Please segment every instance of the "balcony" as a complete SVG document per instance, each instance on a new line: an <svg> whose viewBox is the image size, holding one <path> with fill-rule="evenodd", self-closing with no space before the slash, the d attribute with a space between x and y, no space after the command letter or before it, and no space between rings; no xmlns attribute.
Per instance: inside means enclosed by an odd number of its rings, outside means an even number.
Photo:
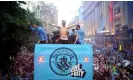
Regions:
<svg viewBox="0 0 133 80"><path fill-rule="evenodd" d="M119 18L121 17L121 13L114 15L114 19Z"/></svg>
<svg viewBox="0 0 133 80"><path fill-rule="evenodd" d="M114 25L122 24L121 23L121 18L115 18L114 21Z"/></svg>

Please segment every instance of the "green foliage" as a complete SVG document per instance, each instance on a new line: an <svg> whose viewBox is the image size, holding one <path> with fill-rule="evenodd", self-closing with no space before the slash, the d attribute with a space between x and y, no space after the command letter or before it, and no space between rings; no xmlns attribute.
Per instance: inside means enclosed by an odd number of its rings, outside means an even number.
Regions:
<svg viewBox="0 0 133 80"><path fill-rule="evenodd" d="M20 48L23 44L27 43L28 40L31 32L30 32L27 22L30 21L34 22L35 23L41 24L41 22L37 20L34 16L34 13L32 13L28 10L26 10L20 7L20 4L27 4L23 1L2 1L4 2L0 2L0 54L1 52L0 57L0 61L1 65L3 65L4 68L4 63L8 61L9 61L9 56L13 56L14 55L19 51L19 46ZM0 66L1 67L3 66Z"/></svg>

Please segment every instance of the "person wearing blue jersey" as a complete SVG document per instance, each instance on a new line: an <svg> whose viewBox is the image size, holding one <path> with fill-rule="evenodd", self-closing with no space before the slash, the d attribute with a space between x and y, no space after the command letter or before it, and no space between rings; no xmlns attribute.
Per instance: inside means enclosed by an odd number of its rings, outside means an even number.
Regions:
<svg viewBox="0 0 133 80"><path fill-rule="evenodd" d="M60 29L60 35L59 40L60 44L68 44L69 42L68 37L69 39L68 33L68 29L69 29L77 25L78 24L82 23L80 22L79 22L75 24L69 25L71 26L66 26L66 21L64 20L62 20L62 26L60 26L55 24L47 23L47 22L45 23L54 27L58 27L56 28Z"/></svg>
<svg viewBox="0 0 133 80"><path fill-rule="evenodd" d="M38 24L32 23L32 25L30 25L30 29L33 31L36 31L38 35L39 39L38 43L40 44L44 44L47 43L48 38L47 40L47 34L45 30L40 26Z"/></svg>
<svg viewBox="0 0 133 80"><path fill-rule="evenodd" d="M74 29L73 28L70 36L70 43L73 44L74 44L74 43L76 39L76 30Z"/></svg>
<svg viewBox="0 0 133 80"><path fill-rule="evenodd" d="M80 29L80 25L77 25L76 28L76 39L74 44L84 44L84 32Z"/></svg>

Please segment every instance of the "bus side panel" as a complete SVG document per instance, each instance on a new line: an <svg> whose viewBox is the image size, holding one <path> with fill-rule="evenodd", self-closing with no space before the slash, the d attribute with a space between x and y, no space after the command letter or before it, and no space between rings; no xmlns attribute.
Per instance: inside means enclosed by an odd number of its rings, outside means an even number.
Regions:
<svg viewBox="0 0 133 80"><path fill-rule="evenodd" d="M34 57L34 80L93 80L93 56L92 45L90 44L79 45L67 44L64 45L60 44L36 44L35 48ZM78 69L78 64L80 64L82 65L82 69ZM80 72L84 72L84 76L81 75ZM75 72L70 72L73 70L75 70Z"/></svg>

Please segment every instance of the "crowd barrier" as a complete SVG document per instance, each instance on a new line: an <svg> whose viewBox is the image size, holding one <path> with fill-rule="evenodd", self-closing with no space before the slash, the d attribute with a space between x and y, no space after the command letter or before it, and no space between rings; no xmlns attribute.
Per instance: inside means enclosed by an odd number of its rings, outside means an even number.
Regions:
<svg viewBox="0 0 133 80"><path fill-rule="evenodd" d="M30 80L27 78L20 78L20 80Z"/></svg>

